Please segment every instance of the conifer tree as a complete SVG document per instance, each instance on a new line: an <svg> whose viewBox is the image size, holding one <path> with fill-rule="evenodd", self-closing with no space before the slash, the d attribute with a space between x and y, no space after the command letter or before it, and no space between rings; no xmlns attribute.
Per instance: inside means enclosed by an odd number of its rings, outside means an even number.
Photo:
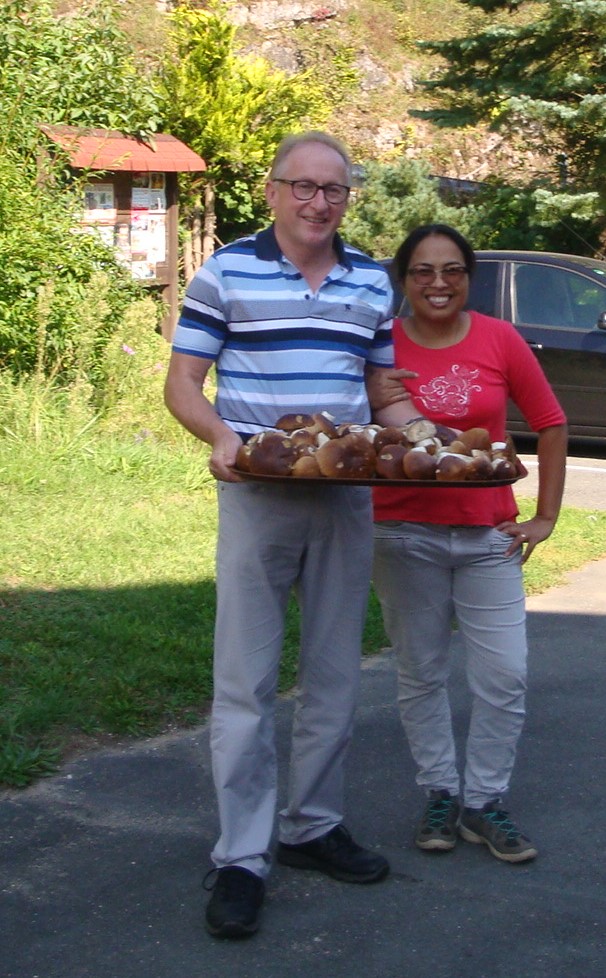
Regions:
<svg viewBox="0 0 606 978"><path fill-rule="evenodd" d="M606 0L459 0L470 7L481 9L486 15L486 26L472 35L441 42L427 42L423 46L446 59L447 67L426 84L429 90L437 94L442 106L428 114L439 124L459 126L488 122L494 127L518 133L550 159L553 183L565 192L568 210L589 207L606 228L606 11ZM551 200L557 208L557 193Z"/></svg>

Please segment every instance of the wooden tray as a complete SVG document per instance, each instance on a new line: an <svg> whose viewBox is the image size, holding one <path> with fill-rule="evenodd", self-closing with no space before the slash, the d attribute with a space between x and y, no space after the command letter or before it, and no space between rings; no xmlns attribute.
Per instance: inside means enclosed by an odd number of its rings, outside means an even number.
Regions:
<svg viewBox="0 0 606 978"><path fill-rule="evenodd" d="M436 479L420 480L404 479L387 479L375 477L369 479L335 478L322 477L312 478L305 478L259 474L253 474L233 467L233 471L245 481L249 481L282 484L288 483L295 485L327 485L387 487L387 486L405 488L421 487L430 489L451 488L476 489L497 487L515 484L518 480L527 476L528 472L518 459L518 474L515 478L503 479L494 479L486 481L440 481Z"/></svg>

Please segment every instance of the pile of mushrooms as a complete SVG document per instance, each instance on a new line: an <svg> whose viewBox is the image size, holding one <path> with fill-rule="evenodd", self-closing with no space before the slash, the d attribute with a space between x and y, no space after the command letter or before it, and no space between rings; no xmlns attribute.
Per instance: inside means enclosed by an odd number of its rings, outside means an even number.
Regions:
<svg viewBox="0 0 606 978"><path fill-rule="evenodd" d="M239 450L236 461L236 470L250 474L298 478L315 478L373 480L434 480L450 482L505 480L517 478L518 472L515 448L510 435L503 442L492 442L488 430L477 427L460 432L424 419L417 419L401 427L391 426L348 424L335 425L331 416L324 412L316 414L286 414L277 421L274 428L263 431L251 437Z"/></svg>

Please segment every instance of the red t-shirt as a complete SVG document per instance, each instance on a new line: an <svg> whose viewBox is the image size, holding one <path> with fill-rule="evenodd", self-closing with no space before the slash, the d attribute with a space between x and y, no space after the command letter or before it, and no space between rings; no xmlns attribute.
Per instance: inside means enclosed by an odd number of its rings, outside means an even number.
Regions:
<svg viewBox="0 0 606 978"><path fill-rule="evenodd" d="M470 330L462 341L447 348L433 349L420 346L408 338L399 319L394 320L393 333L396 366L416 371L419 376L404 382L419 413L433 421L463 430L478 427L487 428L493 441L504 441L508 397L513 400L534 431L565 423L565 416L536 358L524 340L510 323L471 311ZM373 489L374 517L375 521L396 520L454 525L494 525L517 516L518 511L511 486L471 489L382 487Z"/></svg>

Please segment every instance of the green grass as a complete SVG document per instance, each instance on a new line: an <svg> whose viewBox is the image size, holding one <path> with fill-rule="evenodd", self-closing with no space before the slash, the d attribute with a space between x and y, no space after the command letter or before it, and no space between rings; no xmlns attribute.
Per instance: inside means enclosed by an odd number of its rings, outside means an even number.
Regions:
<svg viewBox="0 0 606 978"><path fill-rule="evenodd" d="M561 583L567 573L580 567L592 560L606 557L606 512L564 508L552 535L548 540L539 545L528 562L524 566L525 587L527 594L538 594ZM529 519L534 513L534 500L521 498L518 502L520 510L520 519Z"/></svg>
<svg viewBox="0 0 606 978"><path fill-rule="evenodd" d="M212 638L215 606L214 565L216 518L214 482L206 470L206 452L192 441L182 450L150 440L123 444L105 436L67 457L49 457L46 443L38 448L0 439L0 504L6 531L0 537L0 783L20 786L53 769L62 755L85 737L149 734L198 721L206 711L211 693ZM291 686L296 671L298 614L294 603L289 610L281 688Z"/></svg>
<svg viewBox="0 0 606 978"><path fill-rule="evenodd" d="M168 423L163 408L150 409L147 429L120 433L100 421L87 426L73 406L58 412L53 397L30 431L0 433L0 502L3 529L0 535L0 783L20 787L53 770L68 752L91 739L148 735L198 722L206 714L212 690L211 665L215 602L214 567L216 516L214 484L206 469L206 450ZM559 582L567 571L606 554L606 514L566 510L551 540L539 547L526 567L527 591L536 593ZM295 680L298 648L298 611L290 604L280 684L286 690ZM378 603L372 594L364 637L364 652L374 653L386 645ZM530 514L531 500L522 500L522 508ZM73 438L73 425L84 434Z"/></svg>

